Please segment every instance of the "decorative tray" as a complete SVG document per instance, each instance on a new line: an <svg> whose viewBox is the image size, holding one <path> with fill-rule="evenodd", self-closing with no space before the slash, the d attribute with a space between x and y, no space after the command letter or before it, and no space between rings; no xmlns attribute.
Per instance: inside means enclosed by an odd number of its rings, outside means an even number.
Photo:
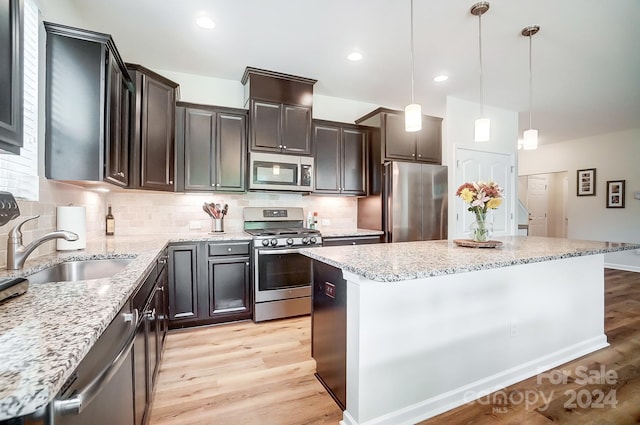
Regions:
<svg viewBox="0 0 640 425"><path fill-rule="evenodd" d="M484 242L477 242L470 239L457 239L453 240L456 245L464 247L481 248L494 248L503 245L503 242L495 240L491 240Z"/></svg>

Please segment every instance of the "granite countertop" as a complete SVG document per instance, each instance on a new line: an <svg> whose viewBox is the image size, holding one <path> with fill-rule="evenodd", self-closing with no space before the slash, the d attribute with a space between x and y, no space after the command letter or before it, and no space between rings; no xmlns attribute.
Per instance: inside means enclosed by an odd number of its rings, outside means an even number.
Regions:
<svg viewBox="0 0 640 425"><path fill-rule="evenodd" d="M636 249L640 249L640 244L571 240L555 238L513 236L495 239L502 241L503 245L497 248L473 248L459 247L449 240L437 241L409 242L314 248L300 251L305 255L371 280L385 282L391 282L423 278L433 276L459 273L580 256Z"/></svg>
<svg viewBox="0 0 640 425"><path fill-rule="evenodd" d="M384 235L384 232L379 230L359 229L360 228L352 229L333 228L327 227L329 228L321 228L320 231L323 238L353 237L374 236Z"/></svg>
<svg viewBox="0 0 640 425"><path fill-rule="evenodd" d="M27 275L63 261L104 258L134 258L125 268L110 278L68 282L55 282L30 285L26 294L0 303L0 413L0 421L29 414L50 402L59 391L61 387L152 268L167 243L200 241L251 240L251 236L243 232L217 234L197 233L123 237L119 236L106 237L88 242L86 250L76 251L63 251L27 260L24 269L17 271L0 270L0 277Z"/></svg>

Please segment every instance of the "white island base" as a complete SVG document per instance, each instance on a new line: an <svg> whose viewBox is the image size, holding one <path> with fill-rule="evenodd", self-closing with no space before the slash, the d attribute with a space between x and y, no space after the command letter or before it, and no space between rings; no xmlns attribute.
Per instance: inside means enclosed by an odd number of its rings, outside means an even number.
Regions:
<svg viewBox="0 0 640 425"><path fill-rule="evenodd" d="M599 349L608 346L604 330L604 260L602 254L568 258L395 282L373 281L347 271L342 272L347 285L347 400L342 425L385 425L414 424Z"/></svg>

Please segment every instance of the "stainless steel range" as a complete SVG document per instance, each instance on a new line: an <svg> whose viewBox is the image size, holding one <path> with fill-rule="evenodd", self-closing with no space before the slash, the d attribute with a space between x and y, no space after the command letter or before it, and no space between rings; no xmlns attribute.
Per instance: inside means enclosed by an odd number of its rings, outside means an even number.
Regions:
<svg viewBox="0 0 640 425"><path fill-rule="evenodd" d="M247 207L243 209L244 229L253 236L254 254L253 262L254 272L254 322L307 314L311 313L312 263L311 259L299 253L299 249L322 245L322 236L318 230L304 228L304 210L298 207L280 208L265 208Z"/></svg>

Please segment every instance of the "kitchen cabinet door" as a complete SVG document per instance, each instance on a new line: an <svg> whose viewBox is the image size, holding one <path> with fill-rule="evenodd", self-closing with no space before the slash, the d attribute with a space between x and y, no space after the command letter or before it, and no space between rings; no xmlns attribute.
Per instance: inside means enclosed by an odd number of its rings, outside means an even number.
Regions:
<svg viewBox="0 0 640 425"><path fill-rule="evenodd" d="M282 144L281 117L281 104L271 102L251 100L251 149L258 151L280 152Z"/></svg>
<svg viewBox="0 0 640 425"><path fill-rule="evenodd" d="M209 259L208 264L209 308L209 318L216 319L214 322L222 322L234 320L239 320L251 318L250 274L250 263L248 257L241 258L235 257L221 258Z"/></svg>
<svg viewBox="0 0 640 425"><path fill-rule="evenodd" d="M366 132L352 125L327 121L315 120L313 127L315 154L316 184L315 193L328 193L350 195L364 195L366 191Z"/></svg>
<svg viewBox="0 0 640 425"><path fill-rule="evenodd" d="M216 190L230 192L244 192L246 187L246 164L247 152L246 121L247 117L246 112L228 112L222 111L217 114L217 121L216 142L217 140L215 163Z"/></svg>
<svg viewBox="0 0 640 425"><path fill-rule="evenodd" d="M415 133L405 131L404 116L399 114L392 114L386 113L384 116L384 136L386 157L390 159L411 160L415 160L416 150Z"/></svg>
<svg viewBox="0 0 640 425"><path fill-rule="evenodd" d="M252 99L250 120L251 132L251 151L260 151L302 155L311 155L311 107L306 106L294 105Z"/></svg>
<svg viewBox="0 0 640 425"><path fill-rule="evenodd" d="M131 95L122 71L117 65L113 56L109 54L109 78L108 82L109 102L108 134L106 146L107 152L105 156L105 180L120 186L127 186L129 182L129 130L130 118L129 120Z"/></svg>
<svg viewBox="0 0 640 425"><path fill-rule="evenodd" d="M342 179L341 192L345 194L358 195L366 195L366 132L362 130L344 128L342 135L342 159L341 163Z"/></svg>
<svg viewBox="0 0 640 425"><path fill-rule="evenodd" d="M178 183L178 190L191 191L209 191L244 192L246 185L246 162L247 146L246 123L247 111L222 108L208 107L204 105L186 104L179 104L177 116L184 117L184 129L178 133L178 152L185 152L178 155L179 161L179 173L184 176L184 183Z"/></svg>
<svg viewBox="0 0 640 425"><path fill-rule="evenodd" d="M214 168L216 121L216 114L212 111L200 109L178 107L184 111L184 134L179 136L183 139L178 142L183 144L184 154L184 191L208 191L213 190L215 186L214 179Z"/></svg>
<svg viewBox="0 0 640 425"><path fill-rule="evenodd" d="M176 91L178 84L144 67L134 64L127 64L127 68L135 81L136 91L132 111L133 128L131 141L132 145L131 166L132 181L129 187L133 188L166 191L175 191L175 169L174 165L175 149L175 127Z"/></svg>
<svg viewBox="0 0 640 425"><path fill-rule="evenodd" d="M169 313L170 327L181 327L181 322L188 321L192 321L198 317L198 263L197 258L198 248L198 244L194 242L186 244L173 244L168 247L168 285Z"/></svg>
<svg viewBox="0 0 640 425"><path fill-rule="evenodd" d="M442 139L441 135L442 119L440 118L423 115L422 120L422 130L416 133L416 146L417 160L423 162L438 164L441 164L442 158Z"/></svg>
<svg viewBox="0 0 640 425"><path fill-rule="evenodd" d="M18 154L23 144L23 128L22 124L23 112L23 10L22 0L3 0L0 4L0 149L13 153Z"/></svg>
<svg viewBox="0 0 640 425"><path fill-rule="evenodd" d="M128 152L129 127L128 120L128 93L133 87L132 81L117 51L110 35L44 22L47 33L46 65L46 92L45 177L56 180L105 181L123 186L127 178L126 159Z"/></svg>
<svg viewBox="0 0 640 425"><path fill-rule="evenodd" d="M341 132L339 127L317 124L315 124L313 132L314 136L315 154L315 166L316 170L315 183L315 192L322 193L340 193L341 176L340 167L341 163L340 154L340 146Z"/></svg>
<svg viewBox="0 0 640 425"><path fill-rule="evenodd" d="M286 153L306 155L311 155L311 108L306 106L295 106L283 104L281 109L282 117L282 153Z"/></svg>
<svg viewBox="0 0 640 425"><path fill-rule="evenodd" d="M156 282L154 297L155 319L155 345L148 348L155 351L155 363L152 365L153 369L151 385L151 397L153 394L153 388L155 388L156 380L161 362L168 325L168 301L166 295L166 290L168 274L168 270L166 266L166 258L159 260L161 264L158 264L159 273Z"/></svg>

